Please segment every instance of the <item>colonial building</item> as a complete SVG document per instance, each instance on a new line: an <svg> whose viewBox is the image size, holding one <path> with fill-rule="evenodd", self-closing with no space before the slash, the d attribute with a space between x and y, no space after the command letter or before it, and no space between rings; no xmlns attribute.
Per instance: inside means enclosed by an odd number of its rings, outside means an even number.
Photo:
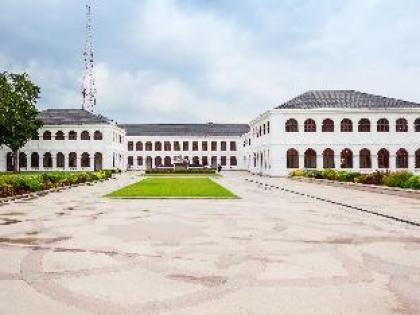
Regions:
<svg viewBox="0 0 420 315"><path fill-rule="evenodd" d="M296 168L319 169L331 168L364 172L371 172L375 170L407 170L420 173L420 104L348 90L327 91L309 91L266 112L251 121L250 125L244 124L136 124L119 125L107 118L79 109L51 109L42 112L40 116L44 123L37 138L30 140L20 152L19 161L21 170L78 170L111 169L136 170L159 167L172 167L177 160L182 159L192 167L215 167L219 165L228 170L243 169L257 174L273 176L284 176ZM0 148L0 170L13 169L11 153L7 148Z"/></svg>
<svg viewBox="0 0 420 315"><path fill-rule="evenodd" d="M249 171L263 175L282 176L297 168L320 169L332 168L351 171L370 172L377 170L408 170L414 172L420 172L420 104L348 90L334 90L332 91L309 91L263 114L251 121L249 133L243 136L245 163Z"/></svg>

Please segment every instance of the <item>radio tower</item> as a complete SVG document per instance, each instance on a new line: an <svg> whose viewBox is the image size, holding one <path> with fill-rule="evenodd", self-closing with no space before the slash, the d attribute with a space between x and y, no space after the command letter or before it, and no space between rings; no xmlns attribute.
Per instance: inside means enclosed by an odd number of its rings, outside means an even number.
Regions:
<svg viewBox="0 0 420 315"><path fill-rule="evenodd" d="M83 55L85 68L83 78L82 92L83 100L82 109L91 112L96 112L96 88L94 68L94 52L93 37L92 14L92 0L88 0L88 2L86 5L86 36L85 49Z"/></svg>

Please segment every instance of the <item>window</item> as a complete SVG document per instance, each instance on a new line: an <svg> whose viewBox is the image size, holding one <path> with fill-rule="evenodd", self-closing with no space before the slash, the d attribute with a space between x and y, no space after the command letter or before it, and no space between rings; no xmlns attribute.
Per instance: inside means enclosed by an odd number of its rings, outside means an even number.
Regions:
<svg viewBox="0 0 420 315"><path fill-rule="evenodd" d="M266 124L263 124L263 133L265 136L266 132Z"/></svg>
<svg viewBox="0 0 420 315"><path fill-rule="evenodd" d="M137 141L139 142L136 142L136 151L143 151L143 143L141 141Z"/></svg>
<svg viewBox="0 0 420 315"><path fill-rule="evenodd" d="M146 151L152 151L153 150L152 145L153 147L152 142L148 141L150 142L146 142L145 147Z"/></svg>
<svg viewBox="0 0 420 315"><path fill-rule="evenodd" d="M221 151L226 151L227 146L225 141L222 141L221 144Z"/></svg>
<svg viewBox="0 0 420 315"><path fill-rule="evenodd" d="M207 141L203 141L202 144L202 151L207 151L208 149L208 145Z"/></svg>
<svg viewBox="0 0 420 315"><path fill-rule="evenodd" d="M57 131L55 135L55 140L65 140L65 137L63 132L61 131Z"/></svg>
<svg viewBox="0 0 420 315"><path fill-rule="evenodd" d="M129 167L133 167L134 163L134 157L132 156L128 156L128 165Z"/></svg>
<svg viewBox="0 0 420 315"><path fill-rule="evenodd" d="M231 156L230 159L230 165L233 166L237 166L237 160L236 156Z"/></svg>
<svg viewBox="0 0 420 315"><path fill-rule="evenodd" d="M131 141L129 141L128 144L128 151L133 151L134 147L134 143Z"/></svg>
<svg viewBox="0 0 420 315"><path fill-rule="evenodd" d="M389 121L387 119L383 118L384 119L379 119L377 122L377 132L389 132Z"/></svg>
<svg viewBox="0 0 420 315"><path fill-rule="evenodd" d="M227 160L226 156L221 156L221 166L226 166L227 162Z"/></svg>
<svg viewBox="0 0 420 315"><path fill-rule="evenodd" d="M183 144L183 151L189 151L189 142L188 141L184 141Z"/></svg>
<svg viewBox="0 0 420 315"><path fill-rule="evenodd" d="M39 168L39 154L35 152L31 154L31 168Z"/></svg>
<svg viewBox="0 0 420 315"><path fill-rule="evenodd" d="M398 119L397 118L396 125L396 132L408 132L408 123L406 119L402 118Z"/></svg>
<svg viewBox="0 0 420 315"><path fill-rule="evenodd" d="M194 151L198 151L198 141L193 141L192 144L192 150Z"/></svg>
<svg viewBox="0 0 420 315"><path fill-rule="evenodd" d="M58 154L57 152L56 159L56 167L59 168L64 168L65 166L65 158L63 153L59 152Z"/></svg>
<svg viewBox="0 0 420 315"><path fill-rule="evenodd" d="M235 141L231 141L230 144L230 151L236 151L237 150L236 143Z"/></svg>
<svg viewBox="0 0 420 315"><path fill-rule="evenodd" d="M94 140L103 140L103 136L101 132L99 131L95 131L94 134Z"/></svg>
<svg viewBox="0 0 420 315"><path fill-rule="evenodd" d="M415 153L415 168L420 169L420 149L418 149Z"/></svg>
<svg viewBox="0 0 420 315"><path fill-rule="evenodd" d="M77 154L75 152L71 152L70 154L69 152L69 167L72 168L77 168Z"/></svg>
<svg viewBox="0 0 420 315"><path fill-rule="evenodd" d="M268 120L267 125L267 132L269 135L270 131L270 123Z"/></svg>
<svg viewBox="0 0 420 315"><path fill-rule="evenodd" d="M262 136L262 127L260 124L259 131L259 135L258 133L259 137Z"/></svg>
<svg viewBox="0 0 420 315"><path fill-rule="evenodd" d="M167 141L165 141L164 144L164 151L171 151L171 142Z"/></svg>
<svg viewBox="0 0 420 315"><path fill-rule="evenodd" d="M208 157L206 156L202 156L202 165L204 166L208 166Z"/></svg>
<svg viewBox="0 0 420 315"><path fill-rule="evenodd" d="M420 132L420 118L417 118L414 123L414 126L415 132Z"/></svg>
<svg viewBox="0 0 420 315"><path fill-rule="evenodd" d="M382 150L379 150L377 155L378 163L378 168L389 168L389 154L388 150L384 149L380 149Z"/></svg>
<svg viewBox="0 0 420 315"><path fill-rule="evenodd" d="M316 168L317 166L316 160L317 159L316 152L316 151L312 149L307 149L304 154L304 167L307 168Z"/></svg>
<svg viewBox="0 0 420 315"><path fill-rule="evenodd" d="M330 119L325 119L324 121L323 119L322 128L322 132L334 132L334 121Z"/></svg>
<svg viewBox="0 0 420 315"><path fill-rule="evenodd" d="M33 140L39 140L39 134L37 133L30 139Z"/></svg>
<svg viewBox="0 0 420 315"><path fill-rule="evenodd" d="M312 119L307 119L304 123L304 132L316 132L316 124L314 120Z"/></svg>
<svg viewBox="0 0 420 315"><path fill-rule="evenodd" d="M77 133L74 131L70 131L68 137L69 140L77 140Z"/></svg>
<svg viewBox="0 0 420 315"><path fill-rule="evenodd" d="M23 168L27 168L27 157L25 153L24 152L20 152L19 155L19 167Z"/></svg>
<svg viewBox="0 0 420 315"><path fill-rule="evenodd" d="M143 157L142 156L138 156L137 159L137 165L139 166L143 166Z"/></svg>
<svg viewBox="0 0 420 315"><path fill-rule="evenodd" d="M162 151L162 143L160 141L156 141L155 144L155 151Z"/></svg>
<svg viewBox="0 0 420 315"><path fill-rule="evenodd" d="M323 151L323 168L326 169L330 169L335 168L335 160L334 155L335 155L333 150L329 148L328 148Z"/></svg>
<svg viewBox="0 0 420 315"><path fill-rule="evenodd" d="M353 168L353 154L351 150L346 148L347 149L342 150L341 153L341 161L340 159L341 164L341 168Z"/></svg>
<svg viewBox="0 0 420 315"><path fill-rule="evenodd" d="M372 168L371 152L368 149L364 148L359 153L359 167L363 169Z"/></svg>
<svg viewBox="0 0 420 315"><path fill-rule="evenodd" d="M162 165L162 158L160 156L156 156L158 157L155 157L155 167L161 167Z"/></svg>
<svg viewBox="0 0 420 315"><path fill-rule="evenodd" d="M248 140L248 144L250 147L251 143L251 139Z"/></svg>
<svg viewBox="0 0 420 315"><path fill-rule="evenodd" d="M400 148L396 153L396 168L408 168L408 153L406 149Z"/></svg>
<svg viewBox="0 0 420 315"><path fill-rule="evenodd" d="M299 158L298 151L295 149L292 148L287 151L287 168L299 168Z"/></svg>
<svg viewBox="0 0 420 315"><path fill-rule="evenodd" d="M217 151L217 142L216 141L212 141L211 144L211 151Z"/></svg>
<svg viewBox="0 0 420 315"><path fill-rule="evenodd" d="M198 167L200 165L199 158L198 156L194 156L192 160L192 165L196 167Z"/></svg>
<svg viewBox="0 0 420 315"><path fill-rule="evenodd" d="M86 152L82 154L81 159L81 166L82 168L86 168L90 167L90 157L89 153L86 153Z"/></svg>
<svg viewBox="0 0 420 315"><path fill-rule="evenodd" d="M341 121L341 132L352 132L353 130L353 124L351 120L346 118Z"/></svg>
<svg viewBox="0 0 420 315"><path fill-rule="evenodd" d="M216 166L217 168L217 156L212 156L211 159L211 167L215 168Z"/></svg>
<svg viewBox="0 0 420 315"><path fill-rule="evenodd" d="M290 120L287 120L285 127L286 132L298 132L298 124L297 120L293 119L288 119Z"/></svg>
<svg viewBox="0 0 420 315"><path fill-rule="evenodd" d="M175 141L174 144L174 151L180 151L180 142L179 141Z"/></svg>
<svg viewBox="0 0 420 315"><path fill-rule="evenodd" d="M43 140L51 140L51 132L49 131L45 131L43 134Z"/></svg>
<svg viewBox="0 0 420 315"><path fill-rule="evenodd" d="M164 166L167 167L171 167L172 165L171 161L171 157L167 156L164 158Z"/></svg>
<svg viewBox="0 0 420 315"><path fill-rule="evenodd" d="M90 140L90 135L88 131L83 131L81 134L81 140Z"/></svg>
<svg viewBox="0 0 420 315"><path fill-rule="evenodd" d="M46 168L52 168L53 166L52 157L51 153L48 152L44 154L43 159L43 167Z"/></svg>
<svg viewBox="0 0 420 315"><path fill-rule="evenodd" d="M358 125L358 131L361 132L368 132L372 131L369 129L371 128L369 119L363 118L359 120Z"/></svg>

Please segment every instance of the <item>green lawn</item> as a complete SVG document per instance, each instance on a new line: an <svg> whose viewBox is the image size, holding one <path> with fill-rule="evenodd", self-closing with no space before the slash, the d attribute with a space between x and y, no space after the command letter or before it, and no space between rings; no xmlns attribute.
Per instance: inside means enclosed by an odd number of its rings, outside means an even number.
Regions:
<svg viewBox="0 0 420 315"><path fill-rule="evenodd" d="M206 177L197 177L193 178L189 177L155 177L151 178L148 178L108 194L107 197L148 198L237 198L233 193Z"/></svg>

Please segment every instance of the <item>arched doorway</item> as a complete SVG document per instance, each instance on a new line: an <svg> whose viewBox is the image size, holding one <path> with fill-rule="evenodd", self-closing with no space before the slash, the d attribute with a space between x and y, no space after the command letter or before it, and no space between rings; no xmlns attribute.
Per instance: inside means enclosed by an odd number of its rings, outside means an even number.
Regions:
<svg viewBox="0 0 420 315"><path fill-rule="evenodd" d="M347 148L341 151L341 168L353 168L353 154L351 150Z"/></svg>
<svg viewBox="0 0 420 315"><path fill-rule="evenodd" d="M47 152L46 152L43 157L43 167L46 168L52 168L53 166L52 157L51 153Z"/></svg>
<svg viewBox="0 0 420 315"><path fill-rule="evenodd" d="M304 167L307 168L316 168L317 166L317 159L316 152L315 150L310 148L311 149L307 149L304 154Z"/></svg>
<svg viewBox="0 0 420 315"><path fill-rule="evenodd" d="M164 158L164 166L167 167L171 167L172 165L171 161L171 157L167 156Z"/></svg>
<svg viewBox="0 0 420 315"><path fill-rule="evenodd" d="M200 162L199 163L199 158L198 156L194 156L192 160L193 167L194 166L199 166Z"/></svg>
<svg viewBox="0 0 420 315"><path fill-rule="evenodd" d="M94 156L94 169L95 171L104 169L103 168L103 158L102 153L97 152Z"/></svg>
<svg viewBox="0 0 420 315"><path fill-rule="evenodd" d="M26 169L27 167L27 156L24 152L20 152L19 155L19 166L20 170L22 168Z"/></svg>
<svg viewBox="0 0 420 315"><path fill-rule="evenodd" d="M58 152L60 153L57 153L56 158L56 167L59 168L64 168L65 166L65 158L63 153L62 152Z"/></svg>
<svg viewBox="0 0 420 315"><path fill-rule="evenodd" d="M155 167L161 167L162 165L162 158L160 156L156 156L158 157L155 157Z"/></svg>
<svg viewBox="0 0 420 315"><path fill-rule="evenodd" d="M378 168L389 168L389 151L383 148L384 149L379 150L377 154L378 164Z"/></svg>
<svg viewBox="0 0 420 315"><path fill-rule="evenodd" d="M331 169L335 168L335 160L334 156L335 154L333 150L329 148L328 148L324 150L323 155L323 168L326 169Z"/></svg>
<svg viewBox="0 0 420 315"><path fill-rule="evenodd" d="M146 158L146 169L152 169L152 163L153 165L152 161L152 157L148 156Z"/></svg>
<svg viewBox="0 0 420 315"><path fill-rule="evenodd" d="M14 171L14 166L13 155L10 151L8 154L7 152L7 171Z"/></svg>

